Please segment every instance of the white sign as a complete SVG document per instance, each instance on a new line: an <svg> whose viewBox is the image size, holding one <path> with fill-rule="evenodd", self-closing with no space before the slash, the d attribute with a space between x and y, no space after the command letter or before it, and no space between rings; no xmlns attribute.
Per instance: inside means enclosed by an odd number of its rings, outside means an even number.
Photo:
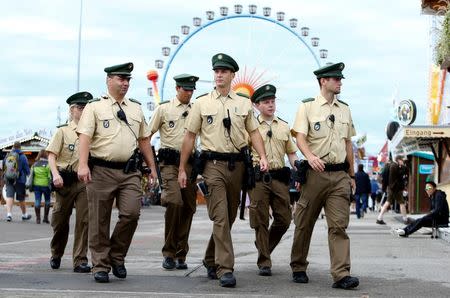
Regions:
<svg viewBox="0 0 450 298"><path fill-rule="evenodd" d="M415 152L420 151L420 149L418 141L416 138L404 138L402 143L402 147L404 152L404 155L407 155Z"/></svg>

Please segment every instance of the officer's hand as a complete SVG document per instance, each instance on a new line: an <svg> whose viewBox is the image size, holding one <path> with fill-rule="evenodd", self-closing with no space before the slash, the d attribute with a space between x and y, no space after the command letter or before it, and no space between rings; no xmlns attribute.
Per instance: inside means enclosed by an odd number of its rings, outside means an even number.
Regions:
<svg viewBox="0 0 450 298"><path fill-rule="evenodd" d="M353 192L355 192L356 188L356 183L354 178L351 178L351 187Z"/></svg>
<svg viewBox="0 0 450 298"><path fill-rule="evenodd" d="M63 181L62 177L58 174L54 176L53 177L53 185L57 188L62 188L63 186Z"/></svg>
<svg viewBox="0 0 450 298"><path fill-rule="evenodd" d="M158 186L158 178L156 172L152 171L151 172L147 177L148 181L148 189L155 188Z"/></svg>
<svg viewBox="0 0 450 298"><path fill-rule="evenodd" d="M267 158L263 157L265 158L261 158L259 164L260 162L260 171L263 172L267 172L269 170L269 166Z"/></svg>
<svg viewBox="0 0 450 298"><path fill-rule="evenodd" d="M178 176L178 181L180 188L186 188L187 184L187 176L185 171L184 170L180 170Z"/></svg>
<svg viewBox="0 0 450 298"><path fill-rule="evenodd" d="M295 189L299 192L301 189L301 184L300 183L296 181L295 184Z"/></svg>
<svg viewBox="0 0 450 298"><path fill-rule="evenodd" d="M314 155L313 157L309 158L308 159L308 163L311 167L314 170L318 172L323 172L325 168L325 163L318 157Z"/></svg>
<svg viewBox="0 0 450 298"><path fill-rule="evenodd" d="M77 171L78 177L78 179L82 182L87 183L91 182L91 175L89 167L86 165L79 165L78 172Z"/></svg>

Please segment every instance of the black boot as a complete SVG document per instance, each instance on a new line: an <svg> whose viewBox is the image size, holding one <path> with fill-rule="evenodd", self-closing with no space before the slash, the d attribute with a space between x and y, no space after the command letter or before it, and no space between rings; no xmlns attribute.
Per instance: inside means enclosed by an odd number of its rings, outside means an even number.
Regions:
<svg viewBox="0 0 450 298"><path fill-rule="evenodd" d="M48 217L50 209L50 205L45 205L44 213L44 217L43 222L48 224L50 223L48 219Z"/></svg>
<svg viewBox="0 0 450 298"><path fill-rule="evenodd" d="M41 210L40 206L38 207L35 206L36 222L36 224L40 224L41 223L41 219L40 214Z"/></svg>

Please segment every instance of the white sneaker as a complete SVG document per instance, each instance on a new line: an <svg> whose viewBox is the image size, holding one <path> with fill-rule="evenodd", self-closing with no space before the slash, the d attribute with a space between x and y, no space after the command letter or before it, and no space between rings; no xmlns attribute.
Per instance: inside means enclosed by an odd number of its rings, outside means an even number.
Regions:
<svg viewBox="0 0 450 298"><path fill-rule="evenodd" d="M405 236L405 234L406 234L404 229L399 228L394 231L400 236Z"/></svg>

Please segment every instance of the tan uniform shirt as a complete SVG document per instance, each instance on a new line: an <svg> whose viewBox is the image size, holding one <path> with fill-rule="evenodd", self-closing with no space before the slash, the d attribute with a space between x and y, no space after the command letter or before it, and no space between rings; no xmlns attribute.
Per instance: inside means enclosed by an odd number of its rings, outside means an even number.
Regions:
<svg viewBox="0 0 450 298"><path fill-rule="evenodd" d="M110 94L100 97L100 100L94 100L87 104L83 112L77 128L77 133L88 135L91 139L90 153L94 157L109 161L124 162L128 160L137 146L137 139L148 137L150 136L150 131L145 120L141 105L126 98L122 101L121 106L126 115L129 126L123 121L118 118L117 113L120 110L117 102Z"/></svg>
<svg viewBox="0 0 450 298"><path fill-rule="evenodd" d="M77 171L79 158L78 151L78 136L76 132L77 126L74 121L70 121L67 125L60 126L52 137L46 151L54 153L57 157L56 162L56 166L59 168Z"/></svg>
<svg viewBox="0 0 450 298"><path fill-rule="evenodd" d="M343 163L346 158L346 146L345 141L349 139L356 134L351 115L348 105L338 100L334 99L331 106L322 95L318 95L311 101L301 103L297 112L292 130L294 136L298 133L302 133L306 136L306 140L312 153L328 163L332 164Z"/></svg>
<svg viewBox="0 0 450 298"><path fill-rule="evenodd" d="M161 148L171 148L180 151L185 131L185 123L192 104L183 104L176 98L175 98L169 102L159 105L154 112L149 124L149 128L152 134L159 130L160 136Z"/></svg>
<svg viewBox="0 0 450 298"><path fill-rule="evenodd" d="M262 119L261 114L257 117L259 124L258 129L262 137L264 143L266 155L269 162L269 170L276 170L285 166L285 155L296 152L297 148L292 139L289 126L285 121L275 116L270 125ZM259 165L260 157L254 148L252 146L253 164L255 165ZM271 131L272 137L267 136L269 131Z"/></svg>
<svg viewBox="0 0 450 298"><path fill-rule="evenodd" d="M246 131L249 133L257 129L257 123L253 113L251 102L248 98L239 96L232 90L227 97L222 97L218 91L214 90L211 92L198 98L192 108L189 116L186 122L186 129L191 132L196 134L200 132L201 150L225 153L237 153L243 147L248 145L247 141L248 137ZM230 135L223 125L223 120L223 119L229 116L231 120L231 130Z"/></svg>

